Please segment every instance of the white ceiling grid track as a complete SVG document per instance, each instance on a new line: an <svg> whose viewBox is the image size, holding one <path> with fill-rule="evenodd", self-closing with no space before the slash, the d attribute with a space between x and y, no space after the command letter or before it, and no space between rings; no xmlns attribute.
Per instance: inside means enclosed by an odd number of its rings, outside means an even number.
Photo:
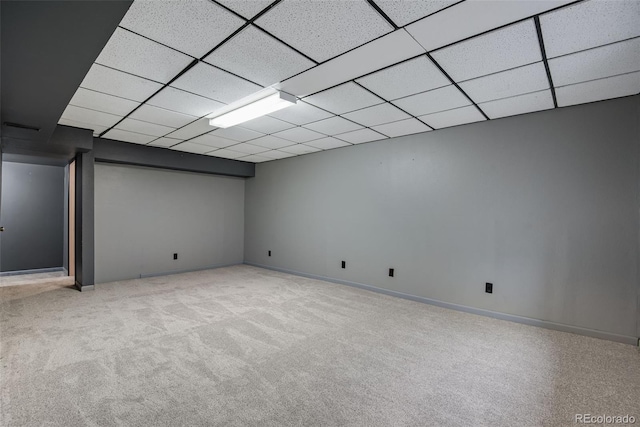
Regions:
<svg viewBox="0 0 640 427"><path fill-rule="evenodd" d="M640 93L640 0L465 0L461 1L353 0L136 0L85 77L58 123L93 130L95 135L116 140L248 162L262 162L470 123ZM265 88L275 88L295 95L300 101L292 107L225 129L212 128L205 116Z"/></svg>

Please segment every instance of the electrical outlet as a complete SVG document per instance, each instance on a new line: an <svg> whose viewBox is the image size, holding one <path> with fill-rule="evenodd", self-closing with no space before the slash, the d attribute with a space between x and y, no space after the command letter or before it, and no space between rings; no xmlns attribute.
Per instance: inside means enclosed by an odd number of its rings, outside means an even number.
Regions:
<svg viewBox="0 0 640 427"><path fill-rule="evenodd" d="M394 268L389 268L389 277L394 277L394 272L395 274Z"/></svg>
<svg viewBox="0 0 640 427"><path fill-rule="evenodd" d="M268 251L268 256L271 257L271 250Z"/></svg>
<svg viewBox="0 0 640 427"><path fill-rule="evenodd" d="M341 268L344 269L346 268L346 263L347 262L343 261L341 263Z"/></svg>
<svg viewBox="0 0 640 427"><path fill-rule="evenodd" d="M173 259L176 260L178 259L178 253L174 253L173 255Z"/></svg>
<svg viewBox="0 0 640 427"><path fill-rule="evenodd" d="M494 284L486 282L488 283L485 283L485 292L488 293L492 293L493 291L493 285Z"/></svg>

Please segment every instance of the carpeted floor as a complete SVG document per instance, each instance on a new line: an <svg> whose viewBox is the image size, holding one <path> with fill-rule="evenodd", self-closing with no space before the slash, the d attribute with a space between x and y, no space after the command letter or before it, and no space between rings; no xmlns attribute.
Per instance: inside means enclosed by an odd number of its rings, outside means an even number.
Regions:
<svg viewBox="0 0 640 427"><path fill-rule="evenodd" d="M97 285L95 292L78 292L61 284L0 287L1 425L6 426L246 426L571 426L576 414L634 415L640 425L640 353L636 347L477 316L333 284L246 266Z"/></svg>

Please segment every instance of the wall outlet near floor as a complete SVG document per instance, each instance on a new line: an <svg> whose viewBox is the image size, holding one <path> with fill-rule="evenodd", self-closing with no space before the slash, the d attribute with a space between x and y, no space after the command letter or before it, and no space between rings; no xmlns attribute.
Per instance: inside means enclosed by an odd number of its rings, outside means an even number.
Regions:
<svg viewBox="0 0 640 427"><path fill-rule="evenodd" d="M488 293L492 293L493 291L493 285L494 284L486 282L488 283L485 283L485 292Z"/></svg>
<svg viewBox="0 0 640 427"><path fill-rule="evenodd" d="M346 261L341 261L341 268L344 269L346 268Z"/></svg>
<svg viewBox="0 0 640 427"><path fill-rule="evenodd" d="M271 257L271 250L268 251L268 256Z"/></svg>
<svg viewBox="0 0 640 427"><path fill-rule="evenodd" d="M395 269L393 268L389 268L389 274L388 272L389 277L394 277L395 271Z"/></svg>
<svg viewBox="0 0 640 427"><path fill-rule="evenodd" d="M173 259L176 260L178 259L178 253L174 253L173 255Z"/></svg>

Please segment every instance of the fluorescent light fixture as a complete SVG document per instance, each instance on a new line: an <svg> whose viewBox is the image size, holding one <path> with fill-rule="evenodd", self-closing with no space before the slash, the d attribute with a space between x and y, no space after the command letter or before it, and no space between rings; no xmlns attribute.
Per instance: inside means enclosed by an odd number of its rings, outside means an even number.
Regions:
<svg viewBox="0 0 640 427"><path fill-rule="evenodd" d="M279 110L296 104L296 96L279 91L238 108L210 119L209 124L219 128L227 128Z"/></svg>

